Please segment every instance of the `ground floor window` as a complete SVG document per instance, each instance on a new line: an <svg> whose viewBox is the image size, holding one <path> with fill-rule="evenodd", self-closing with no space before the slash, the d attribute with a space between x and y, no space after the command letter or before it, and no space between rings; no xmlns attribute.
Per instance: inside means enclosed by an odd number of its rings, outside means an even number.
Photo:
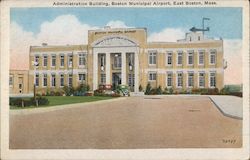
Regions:
<svg viewBox="0 0 250 160"><path fill-rule="evenodd" d="M62 73L60 76L60 86L63 87L64 85L64 75Z"/></svg>
<svg viewBox="0 0 250 160"><path fill-rule="evenodd" d="M38 88L39 84L39 74L34 75L36 76L35 81L35 86L37 86Z"/></svg>
<svg viewBox="0 0 250 160"><path fill-rule="evenodd" d="M173 84L172 79L173 81L173 76L172 72L168 72L170 73L167 73L167 87L172 87L172 82Z"/></svg>
<svg viewBox="0 0 250 160"><path fill-rule="evenodd" d="M129 74L128 77L128 85L130 86L134 86L134 74Z"/></svg>
<svg viewBox="0 0 250 160"><path fill-rule="evenodd" d="M205 87L205 73L199 73L199 87Z"/></svg>
<svg viewBox="0 0 250 160"><path fill-rule="evenodd" d="M210 87L216 87L216 73L215 72L211 72L210 75Z"/></svg>
<svg viewBox="0 0 250 160"><path fill-rule="evenodd" d="M72 74L69 74L68 77L68 83L69 87L72 87L73 81Z"/></svg>
<svg viewBox="0 0 250 160"><path fill-rule="evenodd" d="M12 74L9 78L9 86L12 87L13 85L13 76Z"/></svg>
<svg viewBox="0 0 250 160"><path fill-rule="evenodd" d="M182 87L183 85L183 74L184 73L180 72L178 73L177 74L177 87Z"/></svg>
<svg viewBox="0 0 250 160"><path fill-rule="evenodd" d="M47 74L44 74L43 77L43 86L47 86Z"/></svg>
<svg viewBox="0 0 250 160"><path fill-rule="evenodd" d="M151 81L156 81L156 72L150 72L149 75L148 80Z"/></svg>
<svg viewBox="0 0 250 160"><path fill-rule="evenodd" d="M81 73L77 76L79 77L79 81L80 83L84 83L86 79L86 75Z"/></svg>
<svg viewBox="0 0 250 160"><path fill-rule="evenodd" d="M51 76L51 86L54 87L56 86L56 76L57 75L53 74Z"/></svg>
<svg viewBox="0 0 250 160"><path fill-rule="evenodd" d="M193 87L194 85L194 73L188 73L188 87Z"/></svg>
<svg viewBox="0 0 250 160"><path fill-rule="evenodd" d="M106 74L101 74L101 79L100 77L101 84L106 84Z"/></svg>

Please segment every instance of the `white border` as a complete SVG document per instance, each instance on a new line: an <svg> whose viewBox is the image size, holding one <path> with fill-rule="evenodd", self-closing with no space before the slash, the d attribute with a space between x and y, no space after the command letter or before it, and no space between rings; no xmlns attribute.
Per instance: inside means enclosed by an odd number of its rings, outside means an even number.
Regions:
<svg viewBox="0 0 250 160"><path fill-rule="evenodd" d="M1 55L0 59L1 69L0 80L1 86L1 97L0 101L1 105L1 158L4 159L104 159L158 159L200 159L249 159L249 53L248 55L249 47L249 5L248 1L216 1L218 5L214 7L220 7L224 6L231 7L243 7L243 52L243 82L244 86L243 101L243 148L233 149L234 148L222 149L217 148L211 149L186 149L139 149L131 150L133 149L121 150L80 150L54 150L56 149L48 150L12 150L8 149L9 132L9 110L8 106L9 90L8 80L9 74L9 36L9 26L10 22L9 15L9 7L46 7L51 6L51 1L18 1L12 0L14 1L1 1ZM185 6L188 7L195 7L193 6ZM195 6L198 7L205 7L203 6Z"/></svg>

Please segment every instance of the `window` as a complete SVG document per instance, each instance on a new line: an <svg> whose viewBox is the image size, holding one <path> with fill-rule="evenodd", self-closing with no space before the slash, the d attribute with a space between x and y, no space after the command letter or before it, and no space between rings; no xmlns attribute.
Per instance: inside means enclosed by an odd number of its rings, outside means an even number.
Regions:
<svg viewBox="0 0 250 160"><path fill-rule="evenodd" d="M118 55L119 54L115 54L114 61L114 67L117 68L121 68L122 58L121 60L121 55L120 54Z"/></svg>
<svg viewBox="0 0 250 160"><path fill-rule="evenodd" d="M71 68L72 68L73 62L73 55L68 55L68 67Z"/></svg>
<svg viewBox="0 0 250 160"><path fill-rule="evenodd" d="M11 86L12 88L13 84L13 75L10 75L9 80L9 86Z"/></svg>
<svg viewBox="0 0 250 160"><path fill-rule="evenodd" d="M130 86L134 86L134 74L128 74L128 85Z"/></svg>
<svg viewBox="0 0 250 160"><path fill-rule="evenodd" d="M34 76L36 76L35 79L35 86L38 87L39 85L39 74L38 73Z"/></svg>
<svg viewBox="0 0 250 160"><path fill-rule="evenodd" d="M106 74L101 74L101 80L100 78L101 84L106 84Z"/></svg>
<svg viewBox="0 0 250 160"><path fill-rule="evenodd" d="M200 41L200 36L198 36L198 41Z"/></svg>
<svg viewBox="0 0 250 160"><path fill-rule="evenodd" d="M172 65L172 53L170 52L168 53L167 54L167 65Z"/></svg>
<svg viewBox="0 0 250 160"><path fill-rule="evenodd" d="M216 52L214 50L210 52L210 64L215 64L216 62Z"/></svg>
<svg viewBox="0 0 250 160"><path fill-rule="evenodd" d="M199 72L199 87L203 87L201 88L205 87L205 73L201 72L200 74Z"/></svg>
<svg viewBox="0 0 250 160"><path fill-rule="evenodd" d="M69 74L68 77L68 86L71 87L72 87L73 81L73 79L72 74Z"/></svg>
<svg viewBox="0 0 250 160"><path fill-rule="evenodd" d="M101 67L102 65L104 68L105 64L105 55L103 53L100 58Z"/></svg>
<svg viewBox="0 0 250 160"><path fill-rule="evenodd" d="M39 66L39 55L36 55L35 58L35 60L33 61L37 62L37 66Z"/></svg>
<svg viewBox="0 0 250 160"><path fill-rule="evenodd" d="M86 64L86 58L85 54L81 53L77 56L79 56L79 65L81 66L85 66Z"/></svg>
<svg viewBox="0 0 250 160"><path fill-rule="evenodd" d="M172 87L172 82L173 76L172 72L168 72L167 75L167 87Z"/></svg>
<svg viewBox="0 0 250 160"><path fill-rule="evenodd" d="M156 65L156 52L150 52L149 55L149 65Z"/></svg>
<svg viewBox="0 0 250 160"><path fill-rule="evenodd" d="M188 87L193 87L194 85L194 73L188 73Z"/></svg>
<svg viewBox="0 0 250 160"><path fill-rule="evenodd" d="M64 55L61 55L60 58L60 66L63 67L64 67Z"/></svg>
<svg viewBox="0 0 250 160"><path fill-rule="evenodd" d="M64 75L62 73L60 76L60 86L63 87L64 85Z"/></svg>
<svg viewBox="0 0 250 160"><path fill-rule="evenodd" d="M82 84L86 79L86 75L81 73L79 75L78 73L79 80Z"/></svg>
<svg viewBox="0 0 250 160"><path fill-rule="evenodd" d="M183 85L183 74L184 73L180 72L178 73L177 74L177 87L182 87Z"/></svg>
<svg viewBox="0 0 250 160"><path fill-rule="evenodd" d="M182 57L183 53L182 52L178 52L177 61L177 65L182 65L182 60L183 62L182 58L183 59Z"/></svg>
<svg viewBox="0 0 250 160"><path fill-rule="evenodd" d="M156 81L156 72L152 72L150 73L149 74L149 81Z"/></svg>
<svg viewBox="0 0 250 160"><path fill-rule="evenodd" d="M46 67L47 67L48 62L48 58L47 55L44 55L43 58L43 66Z"/></svg>
<svg viewBox="0 0 250 160"><path fill-rule="evenodd" d="M51 76L51 86L54 87L56 86L56 76L57 75L53 74Z"/></svg>
<svg viewBox="0 0 250 160"><path fill-rule="evenodd" d="M128 62L129 66L133 66L134 64L134 54L132 53L130 53L128 58Z"/></svg>
<svg viewBox="0 0 250 160"><path fill-rule="evenodd" d="M47 86L47 74L44 74L43 77L43 85L44 87Z"/></svg>
<svg viewBox="0 0 250 160"><path fill-rule="evenodd" d="M52 55L51 58L51 66L54 67L56 66L56 55Z"/></svg>
<svg viewBox="0 0 250 160"><path fill-rule="evenodd" d="M189 52L188 55L188 65L193 65L193 52Z"/></svg>
<svg viewBox="0 0 250 160"><path fill-rule="evenodd" d="M216 73L215 72L211 72L210 75L210 87L216 87Z"/></svg>
<svg viewBox="0 0 250 160"><path fill-rule="evenodd" d="M204 51L199 51L199 59L198 57L199 61L199 65L204 65Z"/></svg>

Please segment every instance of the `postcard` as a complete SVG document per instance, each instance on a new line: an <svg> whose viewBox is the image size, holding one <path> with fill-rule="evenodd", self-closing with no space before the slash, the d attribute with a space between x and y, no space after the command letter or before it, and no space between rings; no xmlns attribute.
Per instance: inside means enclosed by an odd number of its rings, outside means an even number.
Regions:
<svg viewBox="0 0 250 160"><path fill-rule="evenodd" d="M33 2L26 0L21 1L11 0L1 1L1 139L1 159L8 159L193 159L249 159L249 3L245 1L176 1L172 0L152 1L122 1L115 0L99 1L95 0L81 1L50 0Z"/></svg>

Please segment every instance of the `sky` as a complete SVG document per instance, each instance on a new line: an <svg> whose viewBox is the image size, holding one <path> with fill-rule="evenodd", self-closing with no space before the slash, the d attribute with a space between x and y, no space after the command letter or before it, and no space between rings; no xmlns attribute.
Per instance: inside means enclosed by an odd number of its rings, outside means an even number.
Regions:
<svg viewBox="0 0 250 160"><path fill-rule="evenodd" d="M211 19L205 22L205 27L210 27L210 31L205 33L207 37L223 38L224 42L224 57L228 62L228 67L225 71L225 84L238 84L242 83L241 67L242 33L242 8L176 8L97 8L11 8L10 21L11 19L10 29L11 43L10 41L11 62L14 62L18 58L18 63L11 63L10 68L15 69L28 69L28 62L29 46L34 45L40 45L45 42L51 45L80 44L87 44L87 31L91 29L97 29L106 26L110 26L113 28L140 27L147 28L148 41L158 41L175 42L176 40L184 38L186 32L189 32L189 29L194 26L198 28L202 28L202 17L210 18Z"/></svg>

